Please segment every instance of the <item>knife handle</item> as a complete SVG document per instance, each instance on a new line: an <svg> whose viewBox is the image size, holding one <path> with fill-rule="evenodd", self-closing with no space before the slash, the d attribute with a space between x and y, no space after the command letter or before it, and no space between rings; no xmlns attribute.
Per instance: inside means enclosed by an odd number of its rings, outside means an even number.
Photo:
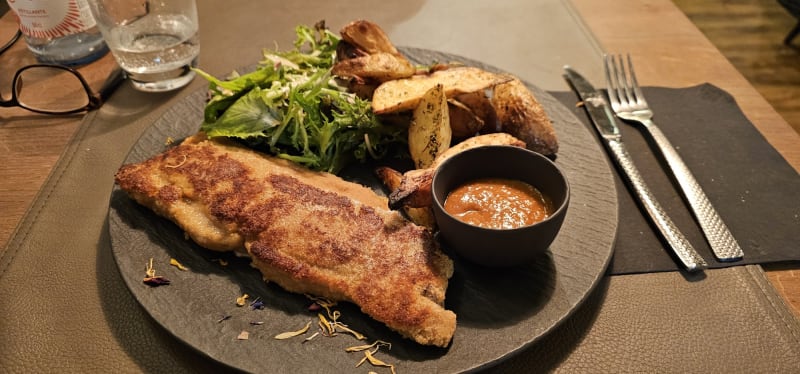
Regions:
<svg viewBox="0 0 800 374"><path fill-rule="evenodd" d="M667 215L647 186L622 142L615 139L607 139L607 144L616 161L623 170L628 180L652 221L657 227L687 271L696 271L707 267L706 261L700 256Z"/></svg>
<svg viewBox="0 0 800 374"><path fill-rule="evenodd" d="M641 122L654 140L668 164L680 186L690 206L716 257L721 261L735 261L743 258L743 251L715 210L700 186L690 171L666 137L651 120L642 120Z"/></svg>

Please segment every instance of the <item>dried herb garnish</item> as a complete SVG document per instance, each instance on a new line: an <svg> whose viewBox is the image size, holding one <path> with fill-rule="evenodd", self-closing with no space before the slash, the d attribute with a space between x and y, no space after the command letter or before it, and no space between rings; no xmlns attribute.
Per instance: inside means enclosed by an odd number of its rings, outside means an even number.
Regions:
<svg viewBox="0 0 800 374"><path fill-rule="evenodd" d="M364 352L364 356L356 365L356 367L360 367L363 363L368 361L374 366L389 367L392 373L395 373L394 365L388 364L379 359L374 356L381 347L387 347L387 349L391 349L391 343L380 340L378 340L370 344L350 347L346 348L346 352Z"/></svg>
<svg viewBox="0 0 800 374"><path fill-rule="evenodd" d="M316 304L319 306L327 309L336 305L337 303L321 297L312 296L312 295L305 294L306 297L310 299Z"/></svg>
<svg viewBox="0 0 800 374"><path fill-rule="evenodd" d="M317 313L318 317L318 325L322 334L328 337L336 336L337 332L345 332L352 335L359 340L365 340L367 337L360 333L350 328L345 324L339 322L339 318L342 314L337 310L330 309L338 304L323 297L318 297L306 294L305 296L314 302L307 308L310 311L317 311L324 309L326 312L327 317L321 313Z"/></svg>
<svg viewBox="0 0 800 374"><path fill-rule="evenodd" d="M302 329L295 331L286 332L279 334L274 337L274 339L282 340L291 338L306 333L309 329L311 325L311 321L309 321Z"/></svg>
<svg viewBox="0 0 800 374"><path fill-rule="evenodd" d="M262 321L250 321L249 324L252 325L262 325L265 323Z"/></svg>
<svg viewBox="0 0 800 374"><path fill-rule="evenodd" d="M308 337L304 339L302 343L305 343L315 338L320 334L319 332L315 332L315 333Z"/></svg>
<svg viewBox="0 0 800 374"><path fill-rule="evenodd" d="M318 318L318 325L322 331L322 334L326 336L335 336L335 331L332 325L324 315L320 313L317 314Z"/></svg>
<svg viewBox="0 0 800 374"><path fill-rule="evenodd" d="M227 320L232 318L232 315L222 315L217 321L217 323L220 323Z"/></svg>
<svg viewBox="0 0 800 374"><path fill-rule="evenodd" d="M256 298L250 305L251 309L256 310L261 310L265 308L265 304L263 302L260 298Z"/></svg>
<svg viewBox="0 0 800 374"><path fill-rule="evenodd" d="M307 309L309 310L307 311L318 311L322 309L322 307L318 304L315 302L309 305Z"/></svg>
<svg viewBox="0 0 800 374"><path fill-rule="evenodd" d="M356 339L361 340L365 340L368 338L367 337L360 333L351 329L346 325L341 323L342 322L335 322L335 329L339 329L354 336Z"/></svg>
<svg viewBox="0 0 800 374"><path fill-rule="evenodd" d="M377 340L371 344L356 346L345 348L346 352L358 352L366 350L372 350L373 354L381 347L387 347L387 349L391 349L391 343L381 340Z"/></svg>
<svg viewBox="0 0 800 374"><path fill-rule="evenodd" d="M168 285L172 282L166 278L162 276L158 276L154 277L145 277L142 282L149 286L154 287L160 286L163 285Z"/></svg>
<svg viewBox="0 0 800 374"><path fill-rule="evenodd" d="M171 265L177 268L182 271L187 271L188 269L174 258L171 258L170 261L170 265Z"/></svg>
<svg viewBox="0 0 800 374"><path fill-rule="evenodd" d="M153 264L153 258L150 258L148 263L146 266L146 274L143 280L146 285L153 287L164 285L169 285L171 281L162 276L157 276L154 269Z"/></svg>
<svg viewBox="0 0 800 374"><path fill-rule="evenodd" d="M350 328L345 324L339 321L341 315L340 311L331 309L337 303L323 298L305 295L314 302L308 308L309 311L321 311L317 313L317 323L319 331L304 339L301 343L303 344L321 335L328 337L336 336L338 332L344 332L350 334L359 340L367 340L366 336ZM350 347L345 349L348 352L356 352L363 351L366 356L355 366L358 367L368 361L374 366L388 367L393 373L395 372L394 365L388 364L375 357L374 354L382 347L387 347L391 350L391 344L382 340L378 340L370 344ZM311 322L309 322L303 329L296 331L282 333L275 336L275 339L286 339L304 334L310 329ZM320 313L323 308L326 313Z"/></svg>
<svg viewBox="0 0 800 374"><path fill-rule="evenodd" d="M388 367L394 374L394 365L388 364L375 357L375 355L381 347L385 347L388 349L392 349L392 343L386 342L382 340L376 340L371 344L359 345L352 347L345 348L345 352L364 352L364 357L356 365L357 368L367 361L374 366L379 366Z"/></svg>
<svg viewBox="0 0 800 374"><path fill-rule="evenodd" d="M178 163L173 165L168 164L164 166L166 167L169 168L177 168L185 164L188 158L184 153L184 155L180 155L182 156L182 160Z"/></svg>
<svg viewBox="0 0 800 374"><path fill-rule="evenodd" d="M357 367L361 366L365 361L369 361L373 366L386 367L390 368L391 372L395 374L394 365L388 364L373 356L370 350L366 350L362 352L364 352L365 356L356 366Z"/></svg>

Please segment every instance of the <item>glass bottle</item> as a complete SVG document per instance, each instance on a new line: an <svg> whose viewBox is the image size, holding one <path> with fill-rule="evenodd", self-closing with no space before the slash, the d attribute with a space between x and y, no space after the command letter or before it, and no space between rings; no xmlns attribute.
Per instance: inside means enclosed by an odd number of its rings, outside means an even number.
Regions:
<svg viewBox="0 0 800 374"><path fill-rule="evenodd" d="M18 17L20 29L25 37L29 50L33 52L39 62L69 65L80 65L96 60L109 51L100 33L92 16L87 0L7 0L11 10L15 12Z"/></svg>

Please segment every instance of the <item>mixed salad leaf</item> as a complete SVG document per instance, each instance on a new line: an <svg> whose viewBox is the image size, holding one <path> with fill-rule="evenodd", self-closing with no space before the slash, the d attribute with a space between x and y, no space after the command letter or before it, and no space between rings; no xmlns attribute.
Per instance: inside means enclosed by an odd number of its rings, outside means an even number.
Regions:
<svg viewBox="0 0 800 374"><path fill-rule="evenodd" d="M241 139L249 146L301 164L312 169L336 173L353 160L364 161L370 158L377 159L402 148L407 142L407 126L382 122L372 111L370 102L351 93L331 75L331 68L335 62L337 45L341 39L320 23L313 28L303 25L296 27L297 38L291 51L264 51L264 60L260 61L254 71L222 80L198 69L198 73L209 81L210 98L206 105L201 129L210 137L227 137Z"/></svg>

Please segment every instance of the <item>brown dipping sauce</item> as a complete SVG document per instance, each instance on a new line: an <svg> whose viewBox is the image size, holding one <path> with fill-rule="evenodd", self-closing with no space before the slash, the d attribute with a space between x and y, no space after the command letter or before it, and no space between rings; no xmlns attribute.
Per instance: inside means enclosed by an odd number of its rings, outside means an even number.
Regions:
<svg viewBox="0 0 800 374"><path fill-rule="evenodd" d="M489 178L470 181L460 186L449 193L445 201L444 208L448 213L460 220L469 224L490 229L511 229L531 225L547 218L553 211L552 202L534 187L527 183L517 180L497 178Z"/></svg>

